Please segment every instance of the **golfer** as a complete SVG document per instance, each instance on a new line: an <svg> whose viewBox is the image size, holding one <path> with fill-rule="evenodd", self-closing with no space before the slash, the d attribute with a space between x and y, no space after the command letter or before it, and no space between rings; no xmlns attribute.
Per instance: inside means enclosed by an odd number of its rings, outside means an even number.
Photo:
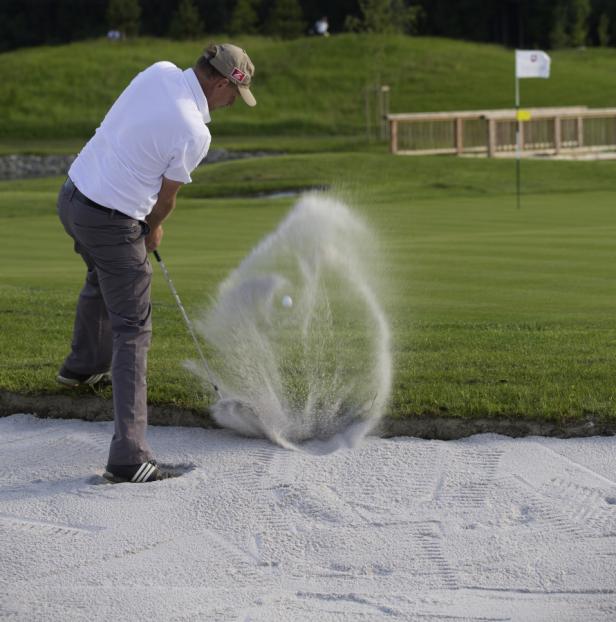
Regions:
<svg viewBox="0 0 616 622"><path fill-rule="evenodd" d="M206 156L212 139L208 127L211 111L232 105L238 95L250 106L257 104L249 88L255 69L245 51L231 44L211 45L191 68L183 71L169 62L158 62L137 75L112 106L94 135L76 158L60 191L57 206L60 219L87 267L86 280L78 301L71 350L57 376L58 382L73 387L111 381L113 386L114 430L105 477L114 482L148 482L163 479L173 474L159 467L146 440L147 418L146 370L151 334L150 290L152 269L147 255L160 245L163 234L162 223L174 209L178 190L183 184L191 182L191 173Z"/></svg>

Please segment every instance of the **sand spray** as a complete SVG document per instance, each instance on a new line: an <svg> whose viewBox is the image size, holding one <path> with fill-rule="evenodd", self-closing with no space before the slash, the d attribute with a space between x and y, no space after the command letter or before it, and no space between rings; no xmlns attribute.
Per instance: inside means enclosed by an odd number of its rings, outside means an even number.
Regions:
<svg viewBox="0 0 616 622"><path fill-rule="evenodd" d="M210 347L210 367L224 399L212 406L212 414L217 423L245 435L265 436L281 445L293 448L299 442L316 438L323 452L356 444L378 424L390 397L392 374L389 325L377 295L380 279L377 241L369 226L341 201L324 194L310 193L302 196L274 232L264 238L222 283L211 307L194 324ZM198 362L192 361L188 367L197 374L203 374Z"/></svg>

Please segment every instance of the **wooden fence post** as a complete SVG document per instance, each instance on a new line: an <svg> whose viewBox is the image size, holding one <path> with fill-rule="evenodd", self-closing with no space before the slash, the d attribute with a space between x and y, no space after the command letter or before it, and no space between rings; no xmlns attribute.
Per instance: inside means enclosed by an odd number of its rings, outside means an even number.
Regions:
<svg viewBox="0 0 616 622"><path fill-rule="evenodd" d="M496 123L495 119L488 118L487 122L488 132L488 157L495 157L496 151Z"/></svg>
<svg viewBox="0 0 616 622"><path fill-rule="evenodd" d="M558 155L561 150L562 141L561 130L561 118L555 115L554 122L554 142L555 154Z"/></svg>
<svg viewBox="0 0 616 622"><path fill-rule="evenodd" d="M394 119L390 119L390 150L392 154L397 154L398 148L398 121Z"/></svg>
<svg viewBox="0 0 616 622"><path fill-rule="evenodd" d="M579 148L583 147L584 143L583 117L576 117L576 122L577 146Z"/></svg>
<svg viewBox="0 0 616 622"><path fill-rule="evenodd" d="M464 120L460 117L455 117L455 146L457 155L462 155L464 151Z"/></svg>

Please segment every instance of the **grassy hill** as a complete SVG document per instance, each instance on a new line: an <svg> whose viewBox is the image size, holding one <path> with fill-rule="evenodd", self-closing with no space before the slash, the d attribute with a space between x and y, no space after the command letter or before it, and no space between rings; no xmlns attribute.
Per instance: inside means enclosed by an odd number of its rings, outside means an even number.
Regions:
<svg viewBox="0 0 616 622"><path fill-rule="evenodd" d="M346 34L323 39L305 38L289 42L260 37L241 37L236 41L248 50L257 68L254 90L259 104L254 111L240 105L216 115L212 126L217 134L240 136L254 135L359 134L364 129L364 90L377 81L391 85L391 112L447 110L512 106L514 94L513 51L495 46L432 38ZM31 139L85 139L91 134L112 102L138 71L159 60L169 60L182 67L189 67L211 38L189 43L146 38L119 44L98 40L53 47L41 47L0 54L0 141ZM616 62L616 49L589 49L552 52L552 77L548 80L526 80L522 82L522 101L525 106L566 105L615 106L616 94L605 86L610 84ZM211 39L225 40L225 35Z"/></svg>

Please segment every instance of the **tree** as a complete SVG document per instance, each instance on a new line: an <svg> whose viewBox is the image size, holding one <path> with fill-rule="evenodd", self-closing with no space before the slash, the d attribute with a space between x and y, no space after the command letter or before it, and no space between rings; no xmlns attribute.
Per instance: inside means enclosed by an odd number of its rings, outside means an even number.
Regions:
<svg viewBox="0 0 616 622"><path fill-rule="evenodd" d="M575 47L580 47L586 44L588 37L588 21L591 11L590 0L570 0L569 7L570 37L570 44Z"/></svg>
<svg viewBox="0 0 616 622"><path fill-rule="evenodd" d="M553 9L552 22L549 39L551 48L561 48L570 46L577 47L584 46L588 38L588 22L591 10L590 0L560 0Z"/></svg>
<svg viewBox="0 0 616 622"><path fill-rule="evenodd" d="M599 18L597 29L597 38L600 46L605 47L609 45L610 37L610 21L609 17L606 13L602 13Z"/></svg>
<svg viewBox="0 0 616 622"><path fill-rule="evenodd" d="M255 34L257 31L258 18L255 6L255 0L238 0L233 11L230 22L229 29L230 33L234 35L241 34Z"/></svg>
<svg viewBox="0 0 616 622"><path fill-rule="evenodd" d="M345 23L345 29L351 31L389 34L394 33L404 33L415 34L417 26L423 14L423 9L419 5L408 7L403 0L358 0L362 18L355 16L347 16Z"/></svg>
<svg viewBox="0 0 616 622"><path fill-rule="evenodd" d="M569 40L567 33L567 12L566 7L561 3L555 7L552 20L552 24L549 35L550 48L555 49L567 47Z"/></svg>
<svg viewBox="0 0 616 622"><path fill-rule="evenodd" d="M126 37L136 36L139 31L141 12L141 8L138 0L110 0L107 9L107 19L109 26L113 29L119 30Z"/></svg>
<svg viewBox="0 0 616 622"><path fill-rule="evenodd" d="M304 21L302 10L298 0L275 0L267 21L266 28L267 32L271 35L280 37L284 39L290 39L302 36L306 30L306 25Z"/></svg>
<svg viewBox="0 0 616 622"><path fill-rule="evenodd" d="M203 32L203 23L198 10L192 0L181 0L178 7L172 18L169 29L169 34L171 38L178 39L197 39Z"/></svg>

